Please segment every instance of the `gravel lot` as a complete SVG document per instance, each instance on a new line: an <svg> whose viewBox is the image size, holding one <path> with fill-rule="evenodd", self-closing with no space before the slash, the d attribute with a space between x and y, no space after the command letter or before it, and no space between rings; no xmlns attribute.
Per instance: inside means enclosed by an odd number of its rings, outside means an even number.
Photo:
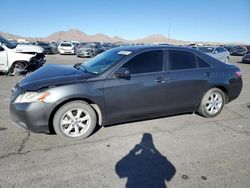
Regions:
<svg viewBox="0 0 250 188"><path fill-rule="evenodd" d="M84 140L73 142L64 141L56 135L34 134L16 126L10 120L8 107L10 90L22 76L12 77L0 76L0 180L0 187L117 187L165 187L220 187L250 187L250 65L238 63L242 57L231 57L230 61L238 65L243 73L243 90L239 98L225 106L224 110L217 118L207 119L194 114L181 115L106 127L98 130L95 134ZM48 55L46 63L73 64L85 60L72 56Z"/></svg>

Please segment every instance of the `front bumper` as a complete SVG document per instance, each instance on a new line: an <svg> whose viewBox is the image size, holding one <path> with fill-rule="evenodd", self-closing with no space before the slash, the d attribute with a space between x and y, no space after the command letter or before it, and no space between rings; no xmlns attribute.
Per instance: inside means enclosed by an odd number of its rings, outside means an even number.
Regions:
<svg viewBox="0 0 250 188"><path fill-rule="evenodd" d="M247 53L243 52L231 52L230 55L241 56L243 56Z"/></svg>
<svg viewBox="0 0 250 188"><path fill-rule="evenodd" d="M250 63L250 59L248 58L243 58L242 61L244 63Z"/></svg>
<svg viewBox="0 0 250 188"><path fill-rule="evenodd" d="M94 52L88 51L81 51L77 53L77 56L82 57L91 57L93 53Z"/></svg>
<svg viewBox="0 0 250 188"><path fill-rule="evenodd" d="M37 55L31 59L29 63L26 68L26 71L30 72L35 70L43 66L43 65L46 61L44 58L44 56L40 54L41 55Z"/></svg>
<svg viewBox="0 0 250 188"><path fill-rule="evenodd" d="M40 102L36 102L32 103L10 103L10 116L13 121L18 125L24 128L33 132L40 133L49 133L49 119L51 111L51 105L46 103Z"/></svg>
<svg viewBox="0 0 250 188"><path fill-rule="evenodd" d="M59 52L61 54L75 54L75 50L74 49L70 50L60 49Z"/></svg>

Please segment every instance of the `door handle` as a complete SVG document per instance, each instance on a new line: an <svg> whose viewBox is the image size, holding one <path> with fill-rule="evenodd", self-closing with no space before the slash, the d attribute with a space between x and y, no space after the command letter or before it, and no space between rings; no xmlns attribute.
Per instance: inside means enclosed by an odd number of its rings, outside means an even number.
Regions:
<svg viewBox="0 0 250 188"><path fill-rule="evenodd" d="M154 81L160 83L165 83L165 80L161 77L158 78Z"/></svg>

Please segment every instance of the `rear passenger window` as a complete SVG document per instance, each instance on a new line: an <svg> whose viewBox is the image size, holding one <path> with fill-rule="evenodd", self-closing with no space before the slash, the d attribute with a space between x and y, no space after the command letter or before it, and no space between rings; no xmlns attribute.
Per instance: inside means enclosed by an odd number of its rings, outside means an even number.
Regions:
<svg viewBox="0 0 250 188"><path fill-rule="evenodd" d="M158 72L163 71L163 54L162 50L154 50L152 51L144 52L138 55L137 55L124 64L123 67L128 68L131 74L146 73L154 72Z"/></svg>
<svg viewBox="0 0 250 188"><path fill-rule="evenodd" d="M175 70L192 69L197 68L195 55L192 53L186 51L174 50L169 50L169 56L170 70Z"/></svg>
<svg viewBox="0 0 250 188"><path fill-rule="evenodd" d="M199 57L197 55L197 59L199 67L200 68L212 67L208 64L208 63Z"/></svg>

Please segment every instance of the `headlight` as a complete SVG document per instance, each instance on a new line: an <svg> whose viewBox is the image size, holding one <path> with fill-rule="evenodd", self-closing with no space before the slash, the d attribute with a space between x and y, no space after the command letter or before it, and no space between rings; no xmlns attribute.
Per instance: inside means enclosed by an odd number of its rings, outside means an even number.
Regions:
<svg viewBox="0 0 250 188"><path fill-rule="evenodd" d="M40 102L38 101L42 102L46 102L46 98L51 94L48 92L39 93L35 92L26 92L26 93L19 95L16 99L14 103L25 103Z"/></svg>

